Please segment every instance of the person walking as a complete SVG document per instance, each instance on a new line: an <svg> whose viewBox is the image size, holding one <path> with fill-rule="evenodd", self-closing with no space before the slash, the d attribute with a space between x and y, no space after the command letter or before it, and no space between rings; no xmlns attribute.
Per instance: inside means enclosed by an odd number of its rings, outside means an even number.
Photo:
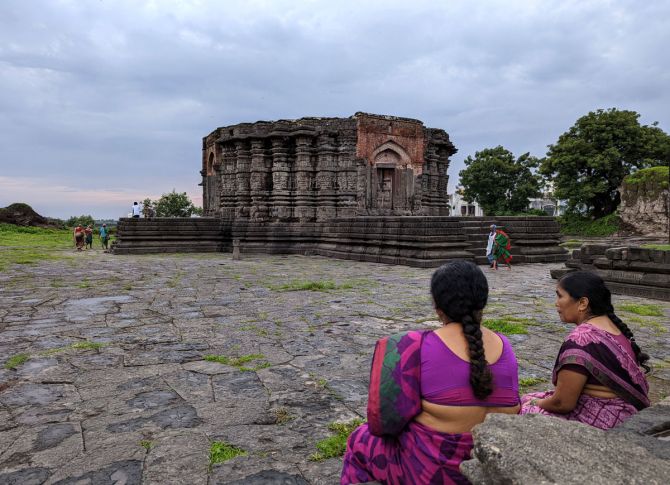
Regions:
<svg viewBox="0 0 670 485"><path fill-rule="evenodd" d="M488 240L486 250L486 254L489 264L490 268L494 267L495 258L493 254L493 248L496 235L496 225L492 224L490 227L490 232L488 236Z"/></svg>
<svg viewBox="0 0 670 485"><path fill-rule="evenodd" d="M108 232L106 226L106 224L104 224L100 227L99 231L99 235L101 242L101 244L104 250L108 250L109 233Z"/></svg>
<svg viewBox="0 0 670 485"><path fill-rule="evenodd" d="M76 226L73 232L73 236L75 241L75 244L77 251L82 251L84 248L85 235L84 231L82 227L78 225L79 226Z"/></svg>
<svg viewBox="0 0 670 485"><path fill-rule="evenodd" d="M87 225L87 226L84 231L85 235L85 241L86 249L92 249L93 231L91 225Z"/></svg>
<svg viewBox="0 0 670 485"><path fill-rule="evenodd" d="M506 265L508 270L511 270L511 262L512 258L511 251L511 244L509 236L503 231L492 226L495 228L495 236L494 236L492 252L493 257L492 268L497 271L498 265L498 260L502 259Z"/></svg>
<svg viewBox="0 0 670 485"><path fill-rule="evenodd" d="M141 210L139 205L138 202L135 201L133 204L132 209L132 218L139 218L141 213Z"/></svg>

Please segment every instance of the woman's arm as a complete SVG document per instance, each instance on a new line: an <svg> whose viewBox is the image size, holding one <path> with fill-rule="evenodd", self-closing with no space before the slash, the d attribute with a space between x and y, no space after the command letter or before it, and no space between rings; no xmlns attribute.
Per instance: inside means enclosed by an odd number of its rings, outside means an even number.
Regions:
<svg viewBox="0 0 670 485"><path fill-rule="evenodd" d="M552 396L537 401L536 404L547 411L562 414L568 413L574 409L585 385L588 378L587 376L571 370L564 369L559 371L555 390Z"/></svg>

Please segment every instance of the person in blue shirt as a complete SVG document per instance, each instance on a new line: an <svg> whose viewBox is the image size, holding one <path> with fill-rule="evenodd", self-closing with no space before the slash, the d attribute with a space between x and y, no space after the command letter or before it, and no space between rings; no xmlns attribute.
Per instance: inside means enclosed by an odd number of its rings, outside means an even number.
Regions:
<svg viewBox="0 0 670 485"><path fill-rule="evenodd" d="M106 224L104 224L100 227L99 232L99 234L102 245L102 246L106 251L108 248L109 234L106 227Z"/></svg>

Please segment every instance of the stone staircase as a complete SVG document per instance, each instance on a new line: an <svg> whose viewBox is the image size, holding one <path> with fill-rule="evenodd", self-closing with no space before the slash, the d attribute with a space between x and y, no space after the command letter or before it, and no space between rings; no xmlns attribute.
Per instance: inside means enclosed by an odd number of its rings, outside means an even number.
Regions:
<svg viewBox="0 0 670 485"><path fill-rule="evenodd" d="M219 252L231 249L230 236L224 223L218 218L203 218L151 218L147 219L127 218L120 219L117 228L117 239L111 250L115 254L140 254L186 252Z"/></svg>

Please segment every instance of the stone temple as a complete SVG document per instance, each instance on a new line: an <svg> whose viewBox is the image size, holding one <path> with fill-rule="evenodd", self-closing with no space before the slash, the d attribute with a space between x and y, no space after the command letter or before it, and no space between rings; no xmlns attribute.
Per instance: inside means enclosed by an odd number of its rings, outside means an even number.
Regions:
<svg viewBox="0 0 670 485"><path fill-rule="evenodd" d="M390 116L357 113L349 118L303 118L296 120L262 121L217 128L203 139L201 167L204 217L187 219L122 219L119 224L119 237L113 251L120 254L128 253L230 251L237 247L241 253L311 254L338 258L427 267L436 266L453 259L468 259L484 264L488 227L492 222L505 228L512 238L514 262L553 262L567 260L567 251L559 246L559 225L552 217L451 217L447 191L449 158L457 151L445 130L425 127L420 120Z"/></svg>
<svg viewBox="0 0 670 485"><path fill-rule="evenodd" d="M203 139L203 202L205 215L228 219L248 219L252 221L325 221L362 215L388 216L449 215L447 191L449 157L457 151L445 130L426 128L420 120L357 113L350 118L306 118L273 122L244 123L217 129Z"/></svg>

